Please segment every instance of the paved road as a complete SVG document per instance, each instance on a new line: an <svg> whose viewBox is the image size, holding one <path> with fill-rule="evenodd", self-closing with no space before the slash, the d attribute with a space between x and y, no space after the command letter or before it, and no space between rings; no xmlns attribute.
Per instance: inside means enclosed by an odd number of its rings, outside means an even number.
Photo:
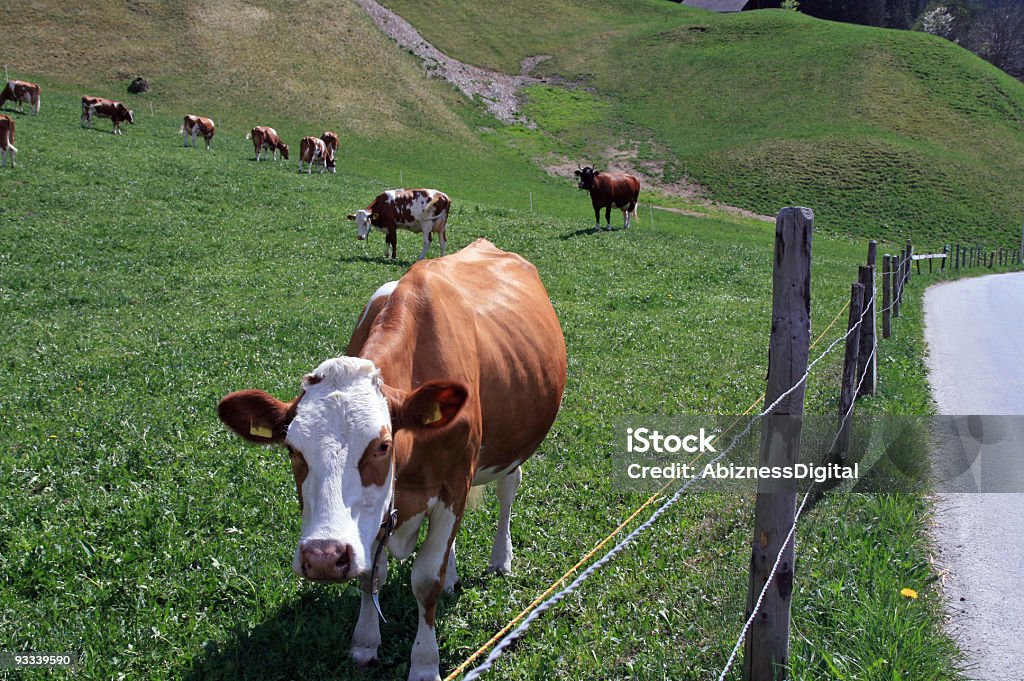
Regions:
<svg viewBox="0 0 1024 681"><path fill-rule="evenodd" d="M1022 678L1024 663L1024 529L1024 493L963 493L938 495L935 535L943 567L949 571L944 585L948 606L953 616L950 630L972 663L968 678L990 681L1008 681ZM1024 414L1024 272L975 278L931 287L925 294L926 339L929 347L928 365L933 394L941 414L962 415ZM1001 455L1024 455L1024 419L1002 419Z"/></svg>

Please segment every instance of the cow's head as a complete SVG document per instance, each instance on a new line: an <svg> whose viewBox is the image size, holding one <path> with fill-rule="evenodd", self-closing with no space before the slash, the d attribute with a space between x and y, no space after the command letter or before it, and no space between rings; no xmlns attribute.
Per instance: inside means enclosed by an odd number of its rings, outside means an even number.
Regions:
<svg viewBox="0 0 1024 681"><path fill-rule="evenodd" d="M310 580L341 581L370 576L375 542L380 538L382 524L391 505L396 466L407 457L412 438L402 435L400 443L407 451L396 451L393 440L400 430L427 437L449 426L461 410L468 393L462 384L429 381L410 393L385 386L376 367L370 360L348 357L327 360L303 379L301 396L286 404L262 391L248 390L230 394L218 404L218 415L227 426L246 440L266 444L284 444L288 449L302 513L302 533L292 561L296 573Z"/></svg>
<svg viewBox="0 0 1024 681"><path fill-rule="evenodd" d="M325 166L328 171L333 174L336 173L336 162L334 154L332 149L328 146L324 148L326 148L326 152L324 159Z"/></svg>
<svg viewBox="0 0 1024 681"><path fill-rule="evenodd" d="M585 190L591 190L594 186L594 179L601 173L596 168L588 166L579 168L574 174L578 179L578 188Z"/></svg>
<svg viewBox="0 0 1024 681"><path fill-rule="evenodd" d="M377 217L377 213L371 213L364 209L360 209L354 214L347 215L347 219L355 221L357 228L357 236L358 240L365 240L367 237Z"/></svg>
<svg viewBox="0 0 1024 681"><path fill-rule="evenodd" d="M121 115L129 124L134 124L134 120L133 111L129 109L120 103Z"/></svg>
<svg viewBox="0 0 1024 681"><path fill-rule="evenodd" d="M282 155L285 160L289 160L289 149L287 144L281 143L279 147L281 151Z"/></svg>

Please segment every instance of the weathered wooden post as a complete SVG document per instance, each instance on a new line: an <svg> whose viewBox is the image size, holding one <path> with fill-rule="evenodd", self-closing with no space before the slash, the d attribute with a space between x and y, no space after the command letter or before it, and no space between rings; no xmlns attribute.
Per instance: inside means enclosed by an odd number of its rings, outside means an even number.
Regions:
<svg viewBox="0 0 1024 681"><path fill-rule="evenodd" d="M989 254L988 261L988 268L991 269L993 268L995 261L995 252L994 250Z"/></svg>
<svg viewBox="0 0 1024 681"><path fill-rule="evenodd" d="M960 256L961 256L959 243L956 243L955 247L955 251L954 268L959 270L960 264Z"/></svg>
<svg viewBox="0 0 1024 681"><path fill-rule="evenodd" d="M893 271L892 294L893 298L892 303L892 318L899 318L900 294L901 284L900 286L902 268L901 257L898 255L893 257Z"/></svg>
<svg viewBox="0 0 1024 681"><path fill-rule="evenodd" d="M856 339L859 335L853 328L861 319L864 304L869 293L860 281L851 285L850 310L839 401L839 431L834 449L830 453L830 461L844 461L849 448L850 438L850 420L846 416L852 405L856 396L858 378L861 374L858 370L858 351L859 343ZM864 321L868 320L864 315Z"/></svg>
<svg viewBox="0 0 1024 681"><path fill-rule="evenodd" d="M891 334L891 279L892 275L891 266L891 255L885 254L882 260L882 284L883 288L882 305L882 333L884 339L888 339Z"/></svg>
<svg viewBox="0 0 1024 681"><path fill-rule="evenodd" d="M908 238L906 242L906 275L905 279L908 284L911 277L911 270L913 262L913 248L911 240Z"/></svg>
<svg viewBox="0 0 1024 681"><path fill-rule="evenodd" d="M873 263L866 266L859 266L858 281L864 288L863 297L863 319L858 332L853 335L858 335L857 376L865 376L855 396L872 395L876 394L877 386L877 366L875 348L877 343L876 332L876 307L874 277L875 269ZM869 261L875 260L870 254Z"/></svg>
<svg viewBox="0 0 1024 681"><path fill-rule="evenodd" d="M799 463L801 424L805 387L801 382L807 369L810 337L810 276L813 212L805 208L784 208L777 217L773 281L773 295L769 363L765 403L768 407L794 386L799 386L786 396L763 423L760 454L761 465L792 466ZM764 681L787 678L791 598L793 590L794 542L784 544L795 517L796 493L793 481L761 480L757 493L746 612L749 617L778 557L780 566L745 639L743 679L747 681Z"/></svg>
<svg viewBox="0 0 1024 681"><path fill-rule="evenodd" d="M947 262L950 250L949 244L945 244L943 248L943 256L942 261L940 265L940 271L944 272L946 269Z"/></svg>

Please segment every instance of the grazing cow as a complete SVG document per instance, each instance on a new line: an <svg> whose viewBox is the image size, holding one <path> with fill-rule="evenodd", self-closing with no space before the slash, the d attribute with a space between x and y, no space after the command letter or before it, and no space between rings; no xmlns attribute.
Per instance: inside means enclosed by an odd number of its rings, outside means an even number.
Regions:
<svg viewBox="0 0 1024 681"><path fill-rule="evenodd" d="M29 103L30 107L34 112L35 116L39 113L41 101L40 93L41 91L39 86L33 83L17 80L12 80L7 82L0 94L0 109L9 100L16 102L19 112L24 112L23 103Z"/></svg>
<svg viewBox="0 0 1024 681"><path fill-rule="evenodd" d="M387 553L404 560L416 548L421 524L429 518L429 527L411 570L411 587L420 611L408 680L431 681L440 679L435 614L441 591L452 591L457 581L454 543L471 487L495 480L501 510L487 572L509 573L511 561L510 510L522 476L520 466L544 440L558 412L566 378L566 347L557 317L535 267L519 256L499 250L482 239L454 255L414 265L399 281L382 286L368 303L354 331L346 356L327 360L303 378L299 396L287 403L259 390L230 393L218 405L218 417L241 438L257 443L287 446L302 512L301 536L293 556L293 571L309 580L336 582L358 579L362 590L360 610L349 654L362 668L376 663L380 642L378 589L387 576Z"/></svg>
<svg viewBox="0 0 1024 681"><path fill-rule="evenodd" d="M0 115L0 158L3 166L7 166L7 158L10 156L11 166L15 168L15 155L18 150L14 145L15 121L7 115Z"/></svg>
<svg viewBox="0 0 1024 681"><path fill-rule="evenodd" d="M320 138L308 136L301 139L300 150L300 155L298 164L299 172L302 172L304 163L308 165L307 174L310 174L314 163L319 163L321 166L320 173L325 169L332 173L336 173L335 160L333 150Z"/></svg>
<svg viewBox="0 0 1024 681"><path fill-rule="evenodd" d="M121 102L99 97L82 96L82 111L81 122L83 127L87 124L91 129L93 116L97 116L110 118L113 124L113 134L122 134L120 124L126 121L130 124L134 123L133 111L124 106Z"/></svg>
<svg viewBox="0 0 1024 681"><path fill-rule="evenodd" d="M338 134L332 131L326 131L321 135L320 139L331 149L332 155L336 153L339 146L339 138Z"/></svg>
<svg viewBox="0 0 1024 681"><path fill-rule="evenodd" d="M399 228L414 232L422 232L423 246L418 261L426 256L431 240L431 233L438 233L442 257L446 249L446 226L451 204L448 196L440 191L429 189L412 189L408 190L389 190L377 196L367 208L347 216L347 219L355 221L358 229L357 236L360 241L366 239L372 226L386 234L385 257L396 258L397 244L396 230Z"/></svg>
<svg viewBox="0 0 1024 681"><path fill-rule="evenodd" d="M600 229L600 211L604 207L607 229L611 230L610 215L612 205L624 212L624 228L630 227L631 217L635 217L640 185L639 180L632 175L621 173L607 173L588 166L574 172L579 179L578 188L589 191L595 214L595 229Z"/></svg>
<svg viewBox="0 0 1024 681"><path fill-rule="evenodd" d="M256 126L247 134L246 139L252 139L256 153L256 160L260 161L263 150L272 151L274 160L277 161L277 154L279 150L285 160L289 160L289 151L288 146L281 141L275 129L267 126Z"/></svg>
<svg viewBox="0 0 1024 681"><path fill-rule="evenodd" d="M213 119L192 115L186 115L182 126L179 132L183 134L184 146L189 146L189 139L191 136L191 146L195 148L196 142L196 138L201 135L205 141L206 149L209 150L212 138L215 133L215 125Z"/></svg>

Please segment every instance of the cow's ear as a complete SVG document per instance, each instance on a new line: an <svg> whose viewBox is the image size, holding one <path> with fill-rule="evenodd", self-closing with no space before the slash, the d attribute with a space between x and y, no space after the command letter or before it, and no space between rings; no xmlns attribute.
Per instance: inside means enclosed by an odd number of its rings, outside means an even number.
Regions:
<svg viewBox="0 0 1024 681"><path fill-rule="evenodd" d="M443 428L452 422L461 411L468 397L468 390L464 384L444 381L431 381L408 393L394 390L386 391L392 416L392 428L396 431L402 428L435 430Z"/></svg>
<svg viewBox="0 0 1024 681"><path fill-rule="evenodd" d="M220 401L217 408L218 416L224 424L241 437L249 441L261 444L279 444L283 442L286 434L287 428L293 418L298 398L290 403L283 402L262 391L256 390L244 390L229 394Z"/></svg>
<svg viewBox="0 0 1024 681"><path fill-rule="evenodd" d="M581 176L581 171L579 170L575 171L574 170L574 175L578 177Z"/></svg>
<svg viewBox="0 0 1024 681"><path fill-rule="evenodd" d="M593 172L593 176L595 177L599 175L601 171L600 171L595 168Z"/></svg>
<svg viewBox="0 0 1024 681"><path fill-rule="evenodd" d="M377 221L380 215L376 212L372 212L369 217L370 221L373 222Z"/></svg>
<svg viewBox="0 0 1024 681"><path fill-rule="evenodd" d="M347 214L347 219L352 221L356 220L356 216L353 214L349 214L348 216Z"/></svg>

